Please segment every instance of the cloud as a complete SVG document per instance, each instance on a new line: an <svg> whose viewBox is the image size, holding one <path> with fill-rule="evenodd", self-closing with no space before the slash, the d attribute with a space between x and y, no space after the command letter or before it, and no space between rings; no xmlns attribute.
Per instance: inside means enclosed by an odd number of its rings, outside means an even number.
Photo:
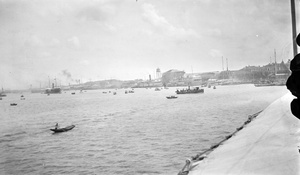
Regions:
<svg viewBox="0 0 300 175"><path fill-rule="evenodd" d="M81 20L86 21L93 21L102 22L106 21L109 17L114 15L116 11L115 6L111 4L106 3L102 4L101 3L99 4L92 4L83 8L77 13L77 17Z"/></svg>
<svg viewBox="0 0 300 175"><path fill-rule="evenodd" d="M212 57L221 57L222 55L221 51L215 49L211 49L209 53Z"/></svg>
<svg viewBox="0 0 300 175"><path fill-rule="evenodd" d="M143 16L145 20L146 21L154 26L165 34L169 35L173 37L179 38L192 37L190 36L199 38L199 36L195 31L191 29L187 29L180 27L176 27L169 22L166 18L158 14L157 10L155 8L152 4L143 4L143 9L144 11Z"/></svg>
<svg viewBox="0 0 300 175"><path fill-rule="evenodd" d="M40 46L44 45L44 43L40 37L36 35L33 35L31 36L27 39L26 44L28 44L32 46Z"/></svg>
<svg viewBox="0 0 300 175"><path fill-rule="evenodd" d="M48 52L44 51L38 54L38 55L43 58L52 56L52 54Z"/></svg>
<svg viewBox="0 0 300 175"><path fill-rule="evenodd" d="M68 39L69 44L70 43L77 48L80 48L81 44L80 43L80 39L79 41L78 37L74 36Z"/></svg>
<svg viewBox="0 0 300 175"><path fill-rule="evenodd" d="M87 66L90 65L90 62L87 60L82 60L81 59L80 64Z"/></svg>
<svg viewBox="0 0 300 175"><path fill-rule="evenodd" d="M115 26L107 23L104 24L104 25L107 30L110 31L116 31L117 30Z"/></svg>
<svg viewBox="0 0 300 175"><path fill-rule="evenodd" d="M55 38L51 39L51 41L49 43L50 46L53 47L61 45L60 44L60 40L56 38Z"/></svg>
<svg viewBox="0 0 300 175"><path fill-rule="evenodd" d="M218 36L218 37L222 35L222 31L220 29L216 28L215 29L211 29L208 31L208 35L213 36Z"/></svg>

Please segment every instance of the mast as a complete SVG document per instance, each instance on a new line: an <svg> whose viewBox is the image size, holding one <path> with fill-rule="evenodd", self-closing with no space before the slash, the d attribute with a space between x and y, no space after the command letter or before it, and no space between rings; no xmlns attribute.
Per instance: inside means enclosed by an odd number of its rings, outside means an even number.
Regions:
<svg viewBox="0 0 300 175"><path fill-rule="evenodd" d="M222 71L224 71L224 66L223 59L223 55L222 57Z"/></svg>
<svg viewBox="0 0 300 175"><path fill-rule="evenodd" d="M295 7L295 0L291 0L291 9L292 25L292 36L293 50L294 56L296 56L298 52L297 51L297 46L295 41L296 35L297 37L296 31L297 33L296 26L296 22Z"/></svg>
<svg viewBox="0 0 300 175"><path fill-rule="evenodd" d="M275 76L277 73L277 67L276 54L276 49L274 49L274 53L275 65L274 63L275 69Z"/></svg>
<svg viewBox="0 0 300 175"><path fill-rule="evenodd" d="M50 77L48 75L48 87L50 88L51 87L50 84Z"/></svg>

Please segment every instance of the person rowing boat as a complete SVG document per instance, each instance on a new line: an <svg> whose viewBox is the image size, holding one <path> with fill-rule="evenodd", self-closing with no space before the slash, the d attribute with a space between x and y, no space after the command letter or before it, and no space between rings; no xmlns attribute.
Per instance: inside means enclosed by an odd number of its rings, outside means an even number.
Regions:
<svg viewBox="0 0 300 175"><path fill-rule="evenodd" d="M56 123L55 128L56 131L59 127L58 123Z"/></svg>

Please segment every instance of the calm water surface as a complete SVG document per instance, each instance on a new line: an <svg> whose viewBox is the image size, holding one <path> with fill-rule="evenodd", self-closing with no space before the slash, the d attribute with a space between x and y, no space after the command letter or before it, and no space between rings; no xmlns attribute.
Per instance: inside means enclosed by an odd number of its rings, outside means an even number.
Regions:
<svg viewBox="0 0 300 175"><path fill-rule="evenodd" d="M160 91L154 91L154 89L136 89L134 94L125 94L125 89L113 90L117 95L111 93L103 94L103 90L97 90L71 95L71 91L57 95L33 94L24 94L27 100L20 100L20 94L9 94L0 101L0 174L106 174L148 174L177 174L184 164L186 158L193 156L204 149L219 141L243 124L249 115L257 112L265 108L275 100L288 92L285 86L271 87L261 87L257 88L252 85L238 85L234 86L218 86L216 90L205 88L205 94L194 94L178 95L178 99L165 99L169 95L174 95L175 88L164 89ZM62 127L72 124L77 125L72 131L57 134L53 134L49 129L54 127L57 121ZM10 103L17 103L17 106L10 106Z"/></svg>

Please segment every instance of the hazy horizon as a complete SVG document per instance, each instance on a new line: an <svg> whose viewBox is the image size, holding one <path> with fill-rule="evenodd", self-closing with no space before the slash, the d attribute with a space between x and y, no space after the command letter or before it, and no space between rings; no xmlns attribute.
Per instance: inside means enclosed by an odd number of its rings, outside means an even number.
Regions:
<svg viewBox="0 0 300 175"><path fill-rule="evenodd" d="M265 65L274 60L274 50L276 50L276 62L286 61L293 58L292 53L292 44L290 2L278 0L255 0L251 1L231 0L164 0L96 0L92 1L74 0L33 0L29 1L21 0L0 0L0 7L0 54L1 58L0 71L0 85L7 89L23 89L32 87L39 87L41 82L48 82L49 77L60 79L62 84L73 83L79 80L83 82L110 79L128 80L139 79L147 79L149 74L154 75L156 68L160 68L162 73L171 69L183 70L187 72L199 72L222 71L222 56L225 68L227 57L229 69L236 70L248 65Z"/></svg>

